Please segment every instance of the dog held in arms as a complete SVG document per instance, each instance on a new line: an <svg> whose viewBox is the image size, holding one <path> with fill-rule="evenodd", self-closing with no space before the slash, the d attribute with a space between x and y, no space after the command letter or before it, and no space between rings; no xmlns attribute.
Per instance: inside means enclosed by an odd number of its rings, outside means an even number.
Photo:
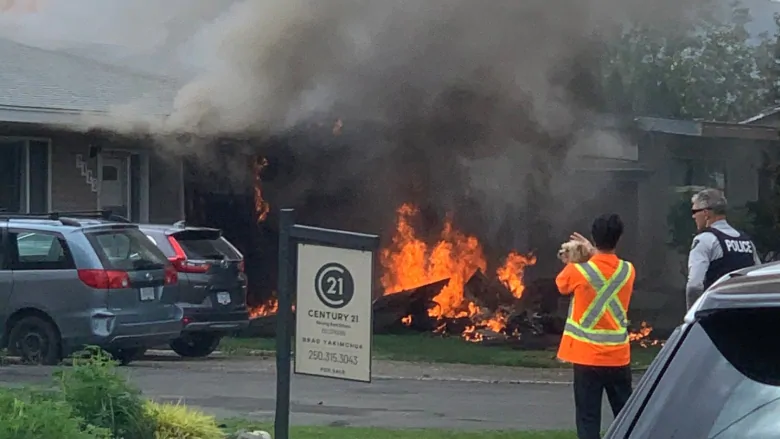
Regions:
<svg viewBox="0 0 780 439"><path fill-rule="evenodd" d="M589 261L591 257L595 254L595 248L590 243L572 239L572 240L563 243L560 248L557 255L558 259L566 264L571 263L583 263Z"/></svg>

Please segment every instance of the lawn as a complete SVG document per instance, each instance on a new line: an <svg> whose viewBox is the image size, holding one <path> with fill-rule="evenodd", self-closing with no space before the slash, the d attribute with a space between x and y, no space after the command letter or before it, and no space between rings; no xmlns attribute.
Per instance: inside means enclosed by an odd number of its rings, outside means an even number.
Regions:
<svg viewBox="0 0 780 439"><path fill-rule="evenodd" d="M292 426L290 430L290 437L298 439L444 439L576 439L576 433L569 431L458 431L431 429L394 429L318 426L319 427L300 427ZM263 430L269 432L273 436L273 426L265 423L254 423L244 420L227 420L223 422L225 430L232 433L238 430Z"/></svg>
<svg viewBox="0 0 780 439"><path fill-rule="evenodd" d="M457 337L443 337L432 334L415 333L407 335L375 335L373 350L375 359L415 362L449 363L544 368L563 367L555 358L555 351L536 351L518 350L505 346L486 346L465 341ZM224 338L218 350L230 355L273 355L276 340L260 338ZM659 351L660 347L647 347L633 346L632 351L633 367L640 369L646 367Z"/></svg>

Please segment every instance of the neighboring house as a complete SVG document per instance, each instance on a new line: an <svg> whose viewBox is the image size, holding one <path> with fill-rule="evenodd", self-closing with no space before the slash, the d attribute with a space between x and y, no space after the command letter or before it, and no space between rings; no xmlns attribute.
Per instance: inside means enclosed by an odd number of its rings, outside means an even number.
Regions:
<svg viewBox="0 0 780 439"><path fill-rule="evenodd" d="M106 114L112 107L130 104L144 109L146 114L167 114L178 86L171 80L136 72L62 52L42 50L0 38L0 146L0 208L8 211L31 212L109 209L136 220L172 222L184 218L183 171L181 162L157 154L152 145L140 140L104 135L96 132L84 133L67 127L77 126L86 112L95 115Z"/></svg>
<svg viewBox="0 0 780 439"><path fill-rule="evenodd" d="M671 209L685 191L702 187L716 187L724 190L732 207L739 208L762 197L766 190L771 189L771 181L763 169L764 156L776 157L780 148L780 133L777 128L765 125L673 120L656 118L642 117L636 119L639 130L639 164L650 172L638 182L637 202L638 236L633 253L638 268L641 290L632 305L635 309L648 309L648 319L668 318L658 325L676 325L684 312L684 288L687 272L687 254L679 254L669 246L671 226L667 219Z"/></svg>

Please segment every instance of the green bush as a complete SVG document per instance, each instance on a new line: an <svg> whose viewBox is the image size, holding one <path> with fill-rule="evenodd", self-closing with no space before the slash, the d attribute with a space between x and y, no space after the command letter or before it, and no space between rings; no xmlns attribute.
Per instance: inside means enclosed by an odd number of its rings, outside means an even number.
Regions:
<svg viewBox="0 0 780 439"><path fill-rule="evenodd" d="M88 348L86 358L75 358L72 366L57 372L57 385L64 399L71 407L75 415L83 420L82 426L91 425L109 430L113 437L131 439L154 439L155 426L153 420L146 416L143 397L140 390L130 384L116 369L116 364L108 354L97 348Z"/></svg>
<svg viewBox="0 0 780 439"><path fill-rule="evenodd" d="M46 438L69 439L107 439L112 438L109 431L88 425L74 413L67 403L50 392L23 391L8 389L0 389L0 439L37 439Z"/></svg>
<svg viewBox="0 0 780 439"><path fill-rule="evenodd" d="M224 439L225 435L217 424L214 417L179 404L161 404L150 401L145 404L147 416L155 420L156 428L155 439Z"/></svg>

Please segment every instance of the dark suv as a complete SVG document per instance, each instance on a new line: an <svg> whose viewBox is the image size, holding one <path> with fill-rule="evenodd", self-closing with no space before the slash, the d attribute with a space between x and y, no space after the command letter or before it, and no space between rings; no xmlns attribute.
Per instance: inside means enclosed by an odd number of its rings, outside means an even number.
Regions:
<svg viewBox="0 0 780 439"><path fill-rule="evenodd" d="M0 343L12 353L31 363L56 364L64 357L86 345L95 345L107 350L124 364L136 358L147 348L179 337L182 329L182 310L176 304L178 273L160 250L134 225L68 217L58 214L32 215L0 213Z"/></svg>
<svg viewBox="0 0 780 439"><path fill-rule="evenodd" d="M186 226L182 221L173 225L141 225L140 229L166 255L178 272L179 278L179 306L184 310L184 329L182 335L170 343L170 348L183 357L202 357L210 355L217 347L222 337L247 327L249 323L249 313L246 305L247 281L244 271L244 260L242 254L223 237L219 229Z"/></svg>
<svg viewBox="0 0 780 439"><path fill-rule="evenodd" d="M737 271L725 276L710 288L689 311L682 325L677 328L642 378L627 404L609 428L605 438L658 439L674 438L751 439L780 437L780 320L780 264L774 263Z"/></svg>

